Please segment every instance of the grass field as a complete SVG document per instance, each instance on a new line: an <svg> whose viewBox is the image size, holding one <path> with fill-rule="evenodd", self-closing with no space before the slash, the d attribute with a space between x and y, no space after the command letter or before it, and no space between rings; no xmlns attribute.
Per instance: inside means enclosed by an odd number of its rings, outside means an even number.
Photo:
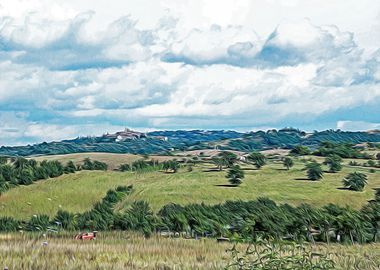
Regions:
<svg viewBox="0 0 380 270"><path fill-rule="evenodd" d="M325 173L322 181L311 182L305 179L304 164L296 160L296 165L289 171L285 170L281 164L271 162L260 170L256 170L251 167L244 166L246 175L242 185L238 187L229 187L225 176L226 172L212 171L212 164L202 164L195 166L193 172L187 172L185 168L174 174L166 174L162 172L126 173L111 171L104 172L94 171L82 171L75 174L65 175L55 179L51 179L37 182L29 186L18 186L0 196L0 215L21 218L28 218L35 214L46 214L53 216L60 208L74 212L82 212L88 209L103 197L108 189L121 185L134 184L134 192L117 207L122 210L135 200L147 200L157 212L163 205L173 202L183 204L203 202L209 204L221 203L227 200L251 200L261 197L268 197L279 203L288 203L296 205L302 203L309 203L316 206L322 206L332 202L343 206L348 205L354 208L359 208L374 196L374 188L380 187L380 172L368 173L368 168L353 168L345 166L341 173ZM362 171L368 174L369 183L363 192L357 192L341 189L343 177L354 171Z"/></svg>
<svg viewBox="0 0 380 270"><path fill-rule="evenodd" d="M45 238L36 234L12 234L0 235L0 268L6 266L11 270L32 269L44 270L49 269L92 269L112 269L116 270L127 269L160 269L164 270L175 269L222 269L230 261L230 255L225 251L233 245L229 243L217 243L214 239L191 240L164 238L157 236L146 239L136 233L113 232L100 234L97 240L85 242L73 240L71 235L57 235L52 238ZM314 252L327 254L336 262L336 269L349 270L353 269L368 270L377 270L380 266L380 244L371 245L356 245L352 246L330 245L318 245L311 247ZM242 251L245 246L238 246ZM43 245L43 241L48 244Z"/></svg>

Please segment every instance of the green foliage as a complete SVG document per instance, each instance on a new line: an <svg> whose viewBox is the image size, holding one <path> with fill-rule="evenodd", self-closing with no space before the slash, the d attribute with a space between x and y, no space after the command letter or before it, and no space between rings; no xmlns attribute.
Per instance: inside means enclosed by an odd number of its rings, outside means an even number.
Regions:
<svg viewBox="0 0 380 270"><path fill-rule="evenodd" d="M240 185L242 181L244 178L244 172L240 167L239 165L233 165L228 171L226 177L231 184L236 186Z"/></svg>
<svg viewBox="0 0 380 270"><path fill-rule="evenodd" d="M106 171L108 169L108 165L106 163L94 160L93 162L90 158L86 158L83 162L82 169L87 170L102 170Z"/></svg>
<svg viewBox="0 0 380 270"><path fill-rule="evenodd" d="M266 164L266 159L264 155L258 152L253 152L248 155L248 160L249 160L259 169Z"/></svg>
<svg viewBox="0 0 380 270"><path fill-rule="evenodd" d="M76 215L71 213L67 211L59 210L56 215L54 219L54 221L57 225L59 227L66 230L71 231L78 229L77 218L76 220Z"/></svg>
<svg viewBox="0 0 380 270"><path fill-rule="evenodd" d="M8 158L4 156L0 156L0 165L4 165L8 162Z"/></svg>
<svg viewBox="0 0 380 270"><path fill-rule="evenodd" d="M345 188L356 191L362 191L367 183L367 177L365 174L358 172L353 172L346 176L343 180L343 184Z"/></svg>
<svg viewBox="0 0 380 270"><path fill-rule="evenodd" d="M308 147L301 145L297 145L293 147L290 152L291 155L298 155L296 156L309 155L311 153Z"/></svg>
<svg viewBox="0 0 380 270"><path fill-rule="evenodd" d="M75 173L77 169L73 161L69 161L64 168L64 172L67 173Z"/></svg>
<svg viewBox="0 0 380 270"><path fill-rule="evenodd" d="M0 196L10 188L9 183L5 181L4 176L3 178L2 174L0 174Z"/></svg>
<svg viewBox="0 0 380 270"><path fill-rule="evenodd" d="M51 224L50 223L49 216L45 215L35 215L31 217L31 219L27 222L26 226L26 230L29 231L45 231L49 228Z"/></svg>
<svg viewBox="0 0 380 270"><path fill-rule="evenodd" d="M286 167L288 171L292 166L293 168L294 163L292 159L289 157L285 157L283 161L283 162L284 167Z"/></svg>
<svg viewBox="0 0 380 270"><path fill-rule="evenodd" d="M13 218L9 217L0 217L0 231L3 232L12 232L16 231L21 228L20 227L21 223Z"/></svg>
<svg viewBox="0 0 380 270"><path fill-rule="evenodd" d="M117 227L124 230L132 230L142 232L147 238L151 235L155 227L156 223L155 217L148 203L144 201L137 201L132 204L131 208L125 213L119 216L116 225Z"/></svg>
<svg viewBox="0 0 380 270"><path fill-rule="evenodd" d="M335 262L327 255L314 252L310 247L305 245L286 242L276 241L261 240L254 243L252 243L245 249L241 252L235 244L231 249L227 250L231 255L231 260L225 269L237 269L241 270L250 269L260 270L279 269L306 270L316 270L314 269L324 270L335 269Z"/></svg>
<svg viewBox="0 0 380 270"><path fill-rule="evenodd" d="M212 158L212 162L215 164L219 171L221 171L222 170L224 165L226 165L223 159L217 156L216 156Z"/></svg>
<svg viewBox="0 0 380 270"><path fill-rule="evenodd" d="M170 172L175 173L177 172L179 168L179 164L178 161L174 160L167 160L169 161L165 161L162 163L162 167L164 171L165 169L165 172Z"/></svg>
<svg viewBox="0 0 380 270"><path fill-rule="evenodd" d="M342 168L341 161L342 163L342 158L339 156L335 154L333 154L325 158L324 164L329 166L329 172L335 173L336 172L340 171Z"/></svg>
<svg viewBox="0 0 380 270"><path fill-rule="evenodd" d="M307 164L305 169L307 170L307 175L308 179L309 179L313 181L320 180L323 176L323 172L320 164L314 161Z"/></svg>
<svg viewBox="0 0 380 270"><path fill-rule="evenodd" d="M326 156L336 155L342 158L364 158L368 159L372 156L364 152L363 153L359 150L353 147L353 145L349 143L338 143L326 142L322 142L320 147L314 152L315 155L328 157Z"/></svg>
<svg viewBox="0 0 380 270"><path fill-rule="evenodd" d="M230 168L231 167L235 164L237 160L237 156L233 153L228 151L222 151L217 155L217 159L218 158L221 160L222 166Z"/></svg>
<svg viewBox="0 0 380 270"><path fill-rule="evenodd" d="M122 164L119 166L119 170L123 172L127 171L131 171L131 166L128 164Z"/></svg>

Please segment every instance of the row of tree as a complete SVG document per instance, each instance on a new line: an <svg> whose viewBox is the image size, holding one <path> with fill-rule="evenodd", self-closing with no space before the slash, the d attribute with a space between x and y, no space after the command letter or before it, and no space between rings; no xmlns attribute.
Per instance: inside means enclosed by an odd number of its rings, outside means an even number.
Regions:
<svg viewBox="0 0 380 270"><path fill-rule="evenodd" d="M126 172L126 171L137 172L155 171L162 170L168 173L176 173L180 167L180 162L175 159L166 161L160 162L156 160L144 160L140 159L140 160L135 161L130 164L121 164L119 167L119 171Z"/></svg>
<svg viewBox="0 0 380 270"><path fill-rule="evenodd" d="M279 205L269 199L261 198L255 201L228 201L219 205L192 204L185 206L174 204L165 205L159 212L155 214L148 203L143 201L133 202L125 212L114 211L114 206L132 191L132 186L119 188L108 192L106 197L89 211L81 214L74 214L64 211L59 211L51 221L47 216L33 216L29 221L19 221L7 217L0 218L0 231L15 231L19 230L42 231L61 228L69 231L80 230L129 230L143 232L147 237L152 233L160 231L167 231L185 233L192 235L217 237L222 236L255 240L268 237L278 239L301 240L331 242L342 242L361 243L378 242L380 232L380 191L376 195L376 199L370 202L360 210L356 210L331 204L321 208L316 208L306 204L295 207L287 204Z"/></svg>
<svg viewBox="0 0 380 270"><path fill-rule="evenodd" d="M70 161L65 165L58 161L54 160L48 161L46 160L39 162L33 159L17 158L10 158L0 157L0 194L6 191L10 188L19 185L28 185L39 180L58 177L64 174L73 173L79 170L107 170L107 164L99 161L93 161L88 158L84 160L82 165L75 165L73 161Z"/></svg>

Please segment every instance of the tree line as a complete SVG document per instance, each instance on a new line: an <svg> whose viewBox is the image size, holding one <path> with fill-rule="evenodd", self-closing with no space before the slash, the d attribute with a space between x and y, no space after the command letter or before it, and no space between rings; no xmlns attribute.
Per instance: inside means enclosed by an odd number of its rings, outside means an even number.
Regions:
<svg viewBox="0 0 380 270"><path fill-rule="evenodd" d="M184 206L172 203L164 206L155 214L148 202L142 201L133 202L123 211L114 211L115 205L132 192L132 186L119 187L114 190L109 190L101 202L95 204L92 209L80 214L75 214L61 210L51 219L45 215L35 215L27 221L21 221L7 217L0 218L0 231L15 231L19 230L36 231L56 230L61 229L70 231L83 230L124 230L141 232L146 236L150 236L153 232L168 231L188 234L193 236L226 237L237 239L247 239L251 241L266 238L297 241L303 240L312 242L319 241L329 243L333 242L342 243L367 243L379 241L380 227L380 191L377 191L375 199L371 201L361 209L357 210L332 204L319 208L306 204L295 206L287 204L279 205L267 198L260 198L254 201L228 201L218 205L192 204Z"/></svg>
<svg viewBox="0 0 380 270"><path fill-rule="evenodd" d="M68 161L65 165L55 159L50 161L46 160L39 162L33 159L26 159L21 157L15 158L0 157L0 195L11 188L20 185L29 185L37 181L50 178L54 178L65 174L74 173L80 170L107 170L107 164L99 161L93 161L87 157L81 165L75 165L73 161Z"/></svg>

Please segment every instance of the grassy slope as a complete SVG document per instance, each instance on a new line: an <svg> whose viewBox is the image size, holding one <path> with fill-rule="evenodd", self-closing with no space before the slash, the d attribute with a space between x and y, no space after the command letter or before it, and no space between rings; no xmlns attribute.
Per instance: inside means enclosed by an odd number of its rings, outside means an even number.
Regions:
<svg viewBox="0 0 380 270"><path fill-rule="evenodd" d="M302 169L304 165L300 162L296 162L296 166L289 171L284 170L281 164L270 163L261 170L255 170L247 167L244 183L239 187L226 187L225 171L221 172L215 171L207 172L211 165L198 165L192 172L188 172L184 169L176 174L167 174L160 172L153 172L136 174L132 173L110 172L94 172L84 171L71 175L65 175L56 179L41 181L29 186L21 186L8 191L0 197L0 215L21 218L27 218L34 214L46 213L53 216L59 208L75 212L80 212L89 209L92 204L100 200L108 189L121 185L134 184L135 192L118 207L122 209L135 200L147 200L156 211L165 204L172 202L184 204L198 202L204 202L210 204L220 203L226 200L250 200L260 197L268 197L280 203L289 203L293 204L308 203L319 206L329 203L336 203L342 205L349 205L355 208L359 208L373 197L374 192L373 188L380 187L380 170L373 174L369 174L367 169L344 167L343 171L335 174L326 173L322 181L314 182L305 179L305 173ZM367 172L369 177L369 184L363 192L356 192L340 189L342 179L346 174L356 170Z"/></svg>

